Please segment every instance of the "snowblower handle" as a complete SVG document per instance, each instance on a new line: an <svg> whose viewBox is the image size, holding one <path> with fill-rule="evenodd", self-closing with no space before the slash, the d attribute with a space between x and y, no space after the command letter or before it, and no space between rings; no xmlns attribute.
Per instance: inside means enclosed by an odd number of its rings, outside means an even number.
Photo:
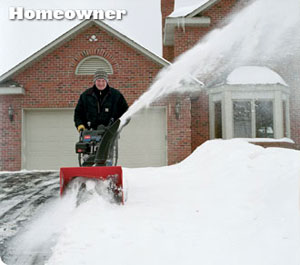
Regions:
<svg viewBox="0 0 300 265"><path fill-rule="evenodd" d="M83 130L80 130L79 135L79 142L82 142L83 140Z"/></svg>

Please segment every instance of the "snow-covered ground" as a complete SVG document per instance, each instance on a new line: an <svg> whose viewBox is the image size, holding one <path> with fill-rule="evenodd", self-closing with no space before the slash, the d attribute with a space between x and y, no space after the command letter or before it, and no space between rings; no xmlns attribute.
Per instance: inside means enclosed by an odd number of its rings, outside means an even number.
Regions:
<svg viewBox="0 0 300 265"><path fill-rule="evenodd" d="M277 148L263 148L239 139L234 140L215 140L206 142L184 161L176 165L159 168L124 169L124 177L128 194L128 198L124 206L111 204L96 194L76 207L76 194L71 190L62 199L55 198L46 203L6 247L21 256L35 256L35 259L24 258L17 262L11 263L12 257L1 257L7 264L46 264L50 265L117 264L155 264L254 265L300 265L299 196L300 151Z"/></svg>

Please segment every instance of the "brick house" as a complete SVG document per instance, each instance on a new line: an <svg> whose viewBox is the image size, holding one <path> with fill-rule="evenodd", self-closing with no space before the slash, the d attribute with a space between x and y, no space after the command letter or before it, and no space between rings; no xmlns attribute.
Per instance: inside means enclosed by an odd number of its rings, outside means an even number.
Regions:
<svg viewBox="0 0 300 265"><path fill-rule="evenodd" d="M73 123L73 112L80 94L91 85L95 68L102 68L109 72L110 86L120 89L130 105L149 87L152 80L160 69L169 63L102 22L90 20L92 21L84 21L1 76L0 99L0 120L1 124L0 153L0 164L1 170L37 169L55 169L65 165L77 165L77 160L74 151L74 144L79 138ZM125 160L128 156L127 153L131 151L130 141L134 141L136 153L131 155L124 163L135 167L134 161L139 159L140 163L152 163L158 165L164 165L173 158L167 158L166 133L166 109L165 104L160 104L142 112L128 125L129 129L123 131L128 135L120 138L124 140L120 147L120 152L124 152ZM146 140L153 152L150 158L138 153L141 143ZM155 128L149 136L143 136L147 131L151 133L151 127ZM141 125L144 119L150 120L147 124ZM157 142L152 138L159 135ZM174 126L170 122L167 126ZM158 149L158 145L163 147Z"/></svg>
<svg viewBox="0 0 300 265"><path fill-rule="evenodd" d="M84 21L25 60L0 77L0 121L1 125L0 152L0 170L39 169L57 169L61 166L77 165L73 147L78 136L73 124L73 111L81 92L92 85L92 74L95 68L102 68L109 72L110 85L121 90L130 105L145 92L158 72L180 54L190 48L202 37L217 26L239 1L235 0L208 0L188 12L181 20L185 20L185 30L178 26L178 18L169 16L174 10L174 0L161 0L163 36L163 57L159 57L124 35L100 21ZM195 148L207 140L215 138L233 138L235 129L227 125L235 115L225 112L227 104L235 104L235 92L231 92L232 97L226 101L217 100L233 88L224 86L223 90L213 89L194 95L173 95L154 104L148 109L139 112L122 132L120 142L120 165L132 167L139 166L158 166L176 163L188 156ZM274 110L274 122L276 126L271 126L274 138L291 137L299 147L300 139L299 92L292 87L297 87L297 82L288 76L288 69L275 69L291 86L290 91L281 86L274 88L261 88L270 91L271 96L277 94L271 100L277 103L277 107L271 106ZM237 105L237 109L245 111L254 104L253 99L244 98L250 102L243 105ZM249 137L258 137L255 133ZM254 88L248 86L249 91ZM267 102L265 107L270 108Z"/></svg>

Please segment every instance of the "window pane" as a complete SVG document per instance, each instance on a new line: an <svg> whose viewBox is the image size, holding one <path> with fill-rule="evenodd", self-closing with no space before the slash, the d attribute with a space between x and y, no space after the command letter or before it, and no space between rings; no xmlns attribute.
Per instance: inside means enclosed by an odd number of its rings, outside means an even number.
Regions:
<svg viewBox="0 0 300 265"><path fill-rule="evenodd" d="M215 102L214 106L215 118L214 117L215 125L215 138L222 138L222 115L221 106L221 102Z"/></svg>
<svg viewBox="0 0 300 265"><path fill-rule="evenodd" d="M256 137L259 138L274 138L273 113L273 102L271 101L256 101L255 103L256 123Z"/></svg>
<svg viewBox="0 0 300 265"><path fill-rule="evenodd" d="M251 124L251 102L249 101L234 101L233 103L233 107L234 127L234 137L245 138L250 138L252 137L251 133L252 129Z"/></svg>

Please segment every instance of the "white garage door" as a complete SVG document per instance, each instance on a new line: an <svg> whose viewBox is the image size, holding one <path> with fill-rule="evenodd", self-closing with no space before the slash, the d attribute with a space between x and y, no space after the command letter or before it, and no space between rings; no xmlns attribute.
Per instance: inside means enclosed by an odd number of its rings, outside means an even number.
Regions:
<svg viewBox="0 0 300 265"><path fill-rule="evenodd" d="M33 169L53 169L57 170L61 167L78 166L77 156L75 153L75 144L78 140L78 134L74 126L73 119L73 109L59 109L57 110L24 110L23 134L22 155L22 168L30 170ZM129 124L122 131L119 143L119 164L123 166L130 167L159 166L167 164L166 145L166 116L164 108L150 108L139 113L134 116Z"/></svg>
<svg viewBox="0 0 300 265"><path fill-rule="evenodd" d="M70 109L62 109L58 110L24 110L23 145L23 155L22 157L24 169L55 169L57 170L61 167L77 166L77 156L75 153L75 144L78 140L78 134L73 122L73 116L74 110Z"/></svg>
<svg viewBox="0 0 300 265"><path fill-rule="evenodd" d="M167 165L167 152L166 127L167 129L166 120L166 113L165 108L153 107L140 111L132 117L130 122L121 132L119 144L119 159L118 164L127 167L163 166Z"/></svg>

